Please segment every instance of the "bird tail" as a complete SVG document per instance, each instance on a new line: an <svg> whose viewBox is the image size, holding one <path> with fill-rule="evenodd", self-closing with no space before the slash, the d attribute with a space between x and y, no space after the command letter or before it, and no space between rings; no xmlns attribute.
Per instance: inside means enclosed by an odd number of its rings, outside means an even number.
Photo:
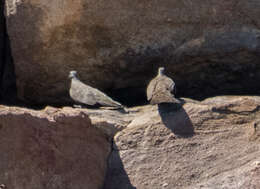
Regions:
<svg viewBox="0 0 260 189"><path fill-rule="evenodd" d="M103 98L103 100L100 104L103 106L110 107L120 108L124 108L124 106L118 102L109 97L108 97L104 100Z"/></svg>
<svg viewBox="0 0 260 189"><path fill-rule="evenodd" d="M113 100L107 105L110 106L111 106L111 104L115 107L119 108L123 108L124 106L118 102L117 102Z"/></svg>

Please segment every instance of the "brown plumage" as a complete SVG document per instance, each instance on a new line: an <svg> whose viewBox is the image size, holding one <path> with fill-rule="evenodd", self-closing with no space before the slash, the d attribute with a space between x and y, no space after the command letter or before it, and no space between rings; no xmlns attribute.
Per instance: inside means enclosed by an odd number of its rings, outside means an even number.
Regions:
<svg viewBox="0 0 260 189"><path fill-rule="evenodd" d="M164 68L162 67L161 66L158 70L158 75L153 79L152 79L148 85L147 90L147 99L150 103L151 104L169 103L173 103L177 102L177 101L174 96L175 94L175 84L173 80L165 75L164 72Z"/></svg>

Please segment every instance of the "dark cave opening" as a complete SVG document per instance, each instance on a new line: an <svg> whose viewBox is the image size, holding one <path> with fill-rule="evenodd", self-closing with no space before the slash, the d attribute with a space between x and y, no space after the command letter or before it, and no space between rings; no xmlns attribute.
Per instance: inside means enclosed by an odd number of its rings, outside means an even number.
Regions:
<svg viewBox="0 0 260 189"><path fill-rule="evenodd" d="M114 99L118 101L122 104L128 107L139 106L147 104L148 102L146 99L146 91L144 87L136 88L132 87L130 88L125 88L114 90L107 91L107 95L108 94Z"/></svg>
<svg viewBox="0 0 260 189"><path fill-rule="evenodd" d="M256 96L260 96L260 64L256 62L238 64L222 63L218 62L212 63L208 62L205 64L198 64L191 69L185 68L187 72L179 73L181 72L171 73L169 70L166 74L174 80L176 84L177 92L176 98L180 98L183 97L201 101L207 98L216 96L229 95ZM117 100L123 104L129 107L141 105L148 104L146 97L146 85L141 87L135 87L106 91L110 95ZM156 74L156 71L153 72Z"/></svg>
<svg viewBox="0 0 260 189"><path fill-rule="evenodd" d="M198 46L192 46L193 39L177 48L169 46L155 50L151 48L140 54L136 53L130 57L127 53L123 59L129 65L137 65L136 73L132 73L125 78L140 78L135 80L136 87L124 88L107 91L111 96L127 106L133 106L147 104L146 95L146 87L150 80L156 76L158 67L164 66L166 71L166 75L174 80L177 88L177 98L183 97L201 101L210 97L226 95L241 95L258 96L260 92L260 40L259 36L260 32L247 32L235 31L236 36L232 33L211 33L207 36L206 41ZM140 70L146 70L141 73Z"/></svg>
<svg viewBox="0 0 260 189"><path fill-rule="evenodd" d="M250 61L242 61L234 63L236 61L224 61L231 55L222 56L215 61L213 61L209 58L193 57L188 60L183 60L179 63L174 63L174 65L163 63L166 68L166 75L170 77L175 81L177 90L177 98L185 97L201 101L202 100L211 97L225 95L241 95L258 96L260 93L260 74L259 53L254 53L252 54L247 54L244 56L251 56ZM5 28L2 36L1 34L1 40L4 39L4 43L1 43L1 81L1 104L11 104L36 109L41 109L48 105L56 107L73 106L73 102L67 101L64 103L55 103L29 104L18 102L16 96L16 87L13 61L12 59L9 39ZM148 83L157 73L157 65L143 72L140 81L139 86L133 87L129 87L118 89L110 89L103 91L107 94L124 105L128 107L138 106L148 104L146 97L146 88ZM160 59L156 58L156 62L160 62ZM5 22L2 18L1 24ZM162 58L161 62L166 62ZM147 78L147 80L142 80L143 78ZM149 75L144 76L147 72Z"/></svg>
<svg viewBox="0 0 260 189"><path fill-rule="evenodd" d="M5 1L1 1L0 8L0 100L1 104L13 105L17 103L17 99L16 94L17 94L16 83L16 79L15 75L14 66L11 50L10 42L9 37L7 33L6 23L6 19L4 13Z"/></svg>

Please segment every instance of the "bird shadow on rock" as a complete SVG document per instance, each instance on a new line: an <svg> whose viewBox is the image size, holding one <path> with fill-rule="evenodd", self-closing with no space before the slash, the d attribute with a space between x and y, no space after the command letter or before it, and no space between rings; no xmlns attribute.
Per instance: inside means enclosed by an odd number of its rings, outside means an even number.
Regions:
<svg viewBox="0 0 260 189"><path fill-rule="evenodd" d="M189 116L183 107L182 107L185 102L184 100L180 99L180 103L166 103L158 104L158 108L159 114L161 118L164 125L168 128L177 136L185 138L192 137L194 134L194 128Z"/></svg>
<svg viewBox="0 0 260 189"><path fill-rule="evenodd" d="M125 170L124 165L120 156L119 151L115 143L113 146L113 150L110 155L108 162L108 166L105 180L103 189L137 189L131 183L126 171Z"/></svg>

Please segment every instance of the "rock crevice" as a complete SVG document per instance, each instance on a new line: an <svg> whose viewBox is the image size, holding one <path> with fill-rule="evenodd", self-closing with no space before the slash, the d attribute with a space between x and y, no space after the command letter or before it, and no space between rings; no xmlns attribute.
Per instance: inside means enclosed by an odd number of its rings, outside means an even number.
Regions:
<svg viewBox="0 0 260 189"><path fill-rule="evenodd" d="M16 81L13 61L9 37L7 33L6 19L4 15L5 7L5 0L0 1L0 102L3 103L8 104L12 104L16 103Z"/></svg>

